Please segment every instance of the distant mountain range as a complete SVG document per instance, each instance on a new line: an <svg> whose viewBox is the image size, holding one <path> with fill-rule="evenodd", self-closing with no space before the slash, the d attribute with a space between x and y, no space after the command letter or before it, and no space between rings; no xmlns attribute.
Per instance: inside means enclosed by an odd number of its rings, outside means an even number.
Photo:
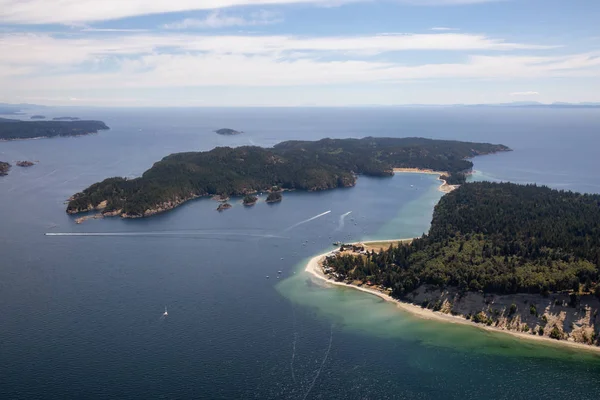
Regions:
<svg viewBox="0 0 600 400"><path fill-rule="evenodd" d="M23 114L27 109L36 108L43 108L46 106L42 106L33 104L22 103L18 104L0 103L0 114L6 115L10 115Z"/></svg>
<svg viewBox="0 0 600 400"><path fill-rule="evenodd" d="M474 107L515 107L556 108L600 108L600 102L588 102L572 103L564 102L544 103L533 101L524 101L520 102L501 103L493 104L473 104L457 105L455 106Z"/></svg>
<svg viewBox="0 0 600 400"><path fill-rule="evenodd" d="M370 104L363 104L351 106L352 107L424 107L512 107L548 108L600 108L600 102L583 102L575 103L563 102L543 103L535 101L518 101L520 102L498 103L468 104L404 104L392 105ZM0 114L9 115L26 114L27 110L34 109L45 108L49 106L24 103L17 104L5 103L0 103ZM310 104L306 104L301 107L319 107L318 105Z"/></svg>

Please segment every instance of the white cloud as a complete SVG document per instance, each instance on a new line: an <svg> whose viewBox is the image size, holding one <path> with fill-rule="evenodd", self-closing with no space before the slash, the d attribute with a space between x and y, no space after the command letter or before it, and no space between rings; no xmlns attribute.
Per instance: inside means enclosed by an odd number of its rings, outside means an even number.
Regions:
<svg viewBox="0 0 600 400"><path fill-rule="evenodd" d="M277 35L270 36L212 35L196 35L179 33L161 34L130 34L103 36L63 37L59 38L46 34L36 34L0 33L0 52L5 67L27 66L70 65L86 62L99 62L115 58L124 58L148 54L160 54L165 52L164 48L180 52L205 52L220 54L269 55L275 57L290 57L292 53L334 53L344 60L354 54L367 55L414 50L470 51L477 50L502 51L517 50L533 50L553 48L553 46L542 46L533 44L513 43L480 35L461 34L455 33L358 36L304 37Z"/></svg>
<svg viewBox="0 0 600 400"><path fill-rule="evenodd" d="M114 71L76 72L49 75L33 74L21 78L12 76L3 78L0 69L0 84L6 92L21 92L25 91L109 89L119 90L162 87L169 88L203 86L260 87L377 83L395 84L400 82L447 79L495 79L504 80L525 79L530 80L545 77L600 77L600 58L578 55L555 57L503 56L471 56L464 62L414 65L410 66L387 62L348 60L328 61L306 58L291 60L284 60L271 54L252 55L240 54L221 54L212 52L196 54L150 54L134 59L119 60ZM572 63L572 69L561 68L566 63Z"/></svg>
<svg viewBox="0 0 600 400"><path fill-rule="evenodd" d="M513 85L529 85L541 78L600 77L600 52L593 52L564 55L542 55L536 50L548 48L534 44L512 43L482 35L446 33L319 37L230 35L203 35L172 32L165 34L127 32L121 34L67 35L0 33L0 85L3 89L3 96L24 97L41 96L51 97L77 98L77 104L89 104L90 91L106 91L128 99L137 90L153 88L172 89L198 87L261 88L318 86L318 92L331 85L382 84L390 88L399 83L445 80L449 82L476 79L482 81L515 81ZM427 50L429 62L416 63L414 54L404 55L405 50ZM454 52L450 62L443 60L448 51ZM527 50L535 50L533 54L522 54Z"/></svg>
<svg viewBox="0 0 600 400"><path fill-rule="evenodd" d="M526 91L522 92L515 92L509 94L512 96L536 96L540 95L540 93L533 91Z"/></svg>
<svg viewBox="0 0 600 400"><path fill-rule="evenodd" d="M109 28L98 28L86 27L79 30L82 32L122 32L120 33L127 32L145 32L149 31L146 29L141 29Z"/></svg>
<svg viewBox="0 0 600 400"><path fill-rule="evenodd" d="M219 28L237 26L253 26L273 24L283 22L280 14L264 10L251 13L248 18L232 15L228 15L220 11L216 11L209 14L206 18L202 19L189 18L179 21L163 25L163 28L179 30L188 29L202 29Z"/></svg>
<svg viewBox="0 0 600 400"><path fill-rule="evenodd" d="M455 31L459 30L458 28L442 27L434 27L430 29L433 31Z"/></svg>
<svg viewBox="0 0 600 400"><path fill-rule="evenodd" d="M52 23L71 24L79 22L88 22L109 20L135 16L199 10L214 10L238 6L259 6L295 4L334 5L371 0L61 0L57 6L57 1L47 0L0 0L0 20L6 23L20 23L35 24ZM499 0L395 0L407 4L431 6L436 5L458 5L490 2Z"/></svg>

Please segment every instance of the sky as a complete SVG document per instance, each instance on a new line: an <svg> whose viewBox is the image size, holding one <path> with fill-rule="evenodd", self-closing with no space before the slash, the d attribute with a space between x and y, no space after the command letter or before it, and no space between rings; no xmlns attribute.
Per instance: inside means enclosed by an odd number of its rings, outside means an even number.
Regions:
<svg viewBox="0 0 600 400"><path fill-rule="evenodd" d="M600 102L600 0L0 0L0 102L61 105L141 107L148 106L196 107L201 106L343 106L427 104L471 104L531 101L545 102Z"/></svg>

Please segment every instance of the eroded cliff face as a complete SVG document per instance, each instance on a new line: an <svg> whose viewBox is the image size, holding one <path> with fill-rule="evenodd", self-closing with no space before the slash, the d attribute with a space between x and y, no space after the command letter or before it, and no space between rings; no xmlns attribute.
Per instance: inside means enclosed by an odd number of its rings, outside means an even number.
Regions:
<svg viewBox="0 0 600 400"><path fill-rule="evenodd" d="M429 286L422 286L407 296L407 300L414 304L447 314L460 315L473 321L500 329L549 337L559 340L566 340L587 344L600 345L600 319L598 315L600 307L600 299L592 295L573 296L566 294L551 294L546 297L539 295L527 294L495 295L469 292L461 295L457 289L440 290Z"/></svg>

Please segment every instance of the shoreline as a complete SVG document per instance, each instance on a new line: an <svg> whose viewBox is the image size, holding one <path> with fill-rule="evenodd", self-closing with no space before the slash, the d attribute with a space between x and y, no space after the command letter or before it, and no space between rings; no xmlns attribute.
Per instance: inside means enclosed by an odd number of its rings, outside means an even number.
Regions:
<svg viewBox="0 0 600 400"><path fill-rule="evenodd" d="M16 141L39 140L43 139L64 138L68 138L72 137L74 138L93 135L100 133L97 131L95 132L91 132L74 135L62 135L46 136L42 136L26 138L14 138L8 139L4 138L0 139L0 142L12 142ZM102 129L105 130L107 129Z"/></svg>
<svg viewBox="0 0 600 400"><path fill-rule="evenodd" d="M409 168L393 168L393 173L412 173L425 174L438 175L438 180L442 182L442 183L438 188L439 191L443 193L448 193L458 188L461 185L450 185L441 177L445 175L449 175L449 173L445 171L437 171L429 169Z"/></svg>
<svg viewBox="0 0 600 400"><path fill-rule="evenodd" d="M393 303L399 308L419 318L444 322L460 324L477 328L486 331L507 334L517 338L538 342L539 344L556 345L581 350L585 350L600 354L600 346L589 345L572 341L564 340L558 340L547 337L503 329L476 323L466 319L462 316L447 314L434 311L406 302L396 299L378 290L354 285L332 280L323 273L321 266L322 261L328 256L333 255L334 249L311 258L304 269L311 276L327 284L349 288L374 295L386 301ZM367 246L371 243L393 242L406 241L411 241L415 238L405 238L401 239L394 239L370 241L351 243L352 244L363 244Z"/></svg>

